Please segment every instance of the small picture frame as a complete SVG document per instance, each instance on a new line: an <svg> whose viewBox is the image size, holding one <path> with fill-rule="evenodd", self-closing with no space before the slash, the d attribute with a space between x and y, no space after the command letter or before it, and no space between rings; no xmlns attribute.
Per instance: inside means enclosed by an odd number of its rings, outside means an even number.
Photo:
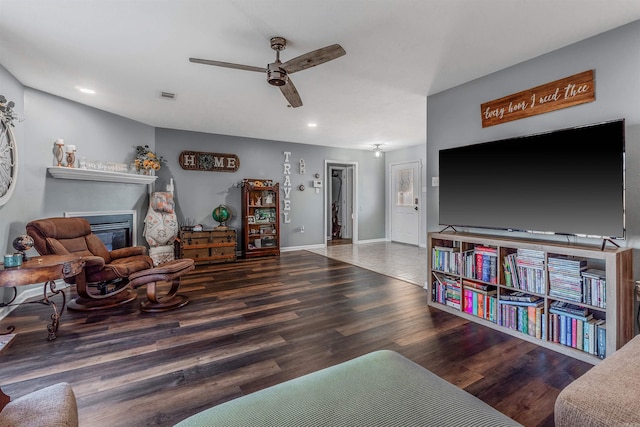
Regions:
<svg viewBox="0 0 640 427"><path fill-rule="evenodd" d="M248 215L247 218L247 223L250 224L254 224L256 223L256 219L254 215Z"/></svg>

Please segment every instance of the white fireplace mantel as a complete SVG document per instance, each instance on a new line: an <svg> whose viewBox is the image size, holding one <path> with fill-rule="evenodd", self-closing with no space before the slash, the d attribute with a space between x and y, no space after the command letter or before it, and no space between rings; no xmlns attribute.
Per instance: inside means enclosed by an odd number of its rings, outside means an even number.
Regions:
<svg viewBox="0 0 640 427"><path fill-rule="evenodd" d="M53 178L93 181L140 184L150 184L155 182L158 176L140 175L127 173L97 170L74 168L70 168L62 166L51 166L47 168Z"/></svg>

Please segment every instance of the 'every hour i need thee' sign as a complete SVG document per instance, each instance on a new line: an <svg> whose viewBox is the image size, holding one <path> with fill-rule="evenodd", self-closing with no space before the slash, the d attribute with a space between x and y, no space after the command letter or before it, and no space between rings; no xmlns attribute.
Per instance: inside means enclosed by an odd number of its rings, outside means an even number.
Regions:
<svg viewBox="0 0 640 427"><path fill-rule="evenodd" d="M584 72L494 100L481 104L482 128L487 127L540 114L594 101L595 97L595 89L594 70L589 70Z"/></svg>

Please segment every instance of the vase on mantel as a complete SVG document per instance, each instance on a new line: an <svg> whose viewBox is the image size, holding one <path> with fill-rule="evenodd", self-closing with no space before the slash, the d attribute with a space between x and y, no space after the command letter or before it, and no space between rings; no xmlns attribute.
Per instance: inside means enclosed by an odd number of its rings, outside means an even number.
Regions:
<svg viewBox="0 0 640 427"><path fill-rule="evenodd" d="M152 176L155 175L155 170L151 169L142 169L138 170L138 173L142 175Z"/></svg>

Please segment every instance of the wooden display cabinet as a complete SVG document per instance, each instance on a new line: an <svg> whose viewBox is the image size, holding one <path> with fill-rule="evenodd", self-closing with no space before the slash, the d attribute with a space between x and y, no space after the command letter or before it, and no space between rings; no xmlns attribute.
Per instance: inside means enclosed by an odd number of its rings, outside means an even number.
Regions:
<svg viewBox="0 0 640 427"><path fill-rule="evenodd" d="M193 259L196 265L231 262L236 261L236 256L237 238L235 229L226 229L226 230L180 231L175 243L176 258L189 258Z"/></svg>
<svg viewBox="0 0 640 427"><path fill-rule="evenodd" d="M279 200L279 184L271 180L257 179L244 179L242 183L242 212L243 234L243 251L246 258L274 255L280 255L280 234L279 219L280 215Z"/></svg>

